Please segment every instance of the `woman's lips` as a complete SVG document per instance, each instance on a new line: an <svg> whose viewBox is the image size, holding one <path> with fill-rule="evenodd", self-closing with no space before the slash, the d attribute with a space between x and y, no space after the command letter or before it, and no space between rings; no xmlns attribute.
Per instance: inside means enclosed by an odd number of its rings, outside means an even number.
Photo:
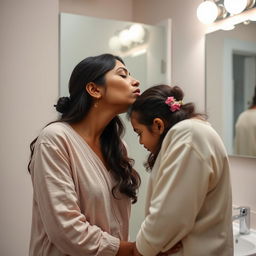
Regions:
<svg viewBox="0 0 256 256"><path fill-rule="evenodd" d="M134 93L139 96L140 94L140 89L136 89L133 93Z"/></svg>

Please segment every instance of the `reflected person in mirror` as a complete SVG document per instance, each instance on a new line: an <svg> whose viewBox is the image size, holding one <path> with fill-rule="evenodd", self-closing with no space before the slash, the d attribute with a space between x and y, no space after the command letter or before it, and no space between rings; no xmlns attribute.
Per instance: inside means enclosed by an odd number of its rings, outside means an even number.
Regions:
<svg viewBox="0 0 256 256"><path fill-rule="evenodd" d="M69 81L69 97L61 97L55 107L61 114L59 119L47 125L30 145L31 151L31 158L28 167L31 176L33 187L33 206L31 235L29 256L59 256L63 255L77 256L83 255L99 256L130 255L133 251L132 243L127 242L131 203L137 202L137 193L140 182L139 174L133 169L133 160L129 158L122 137L124 128L118 114L126 112L129 106L134 103L139 94L139 82L131 76L121 58L107 53L99 56L89 57L83 60L74 68ZM125 247L126 254L122 252Z"/></svg>
<svg viewBox="0 0 256 256"><path fill-rule="evenodd" d="M160 252L166 252L176 244L181 243L183 247L174 255L193 256L233 256L232 207L232 201L229 164L228 156L221 138L207 121L205 115L195 113L195 107L193 103L183 103L183 91L179 86L157 85L146 90L138 97L128 113L134 130L139 135L139 141L150 153L145 166L150 170L150 176L146 200L146 214L136 239L135 255L153 256Z"/></svg>
<svg viewBox="0 0 256 256"><path fill-rule="evenodd" d="M246 110L240 114L235 125L235 153L239 155L250 156L256 157L256 87L255 85L254 94L251 106Z"/></svg>

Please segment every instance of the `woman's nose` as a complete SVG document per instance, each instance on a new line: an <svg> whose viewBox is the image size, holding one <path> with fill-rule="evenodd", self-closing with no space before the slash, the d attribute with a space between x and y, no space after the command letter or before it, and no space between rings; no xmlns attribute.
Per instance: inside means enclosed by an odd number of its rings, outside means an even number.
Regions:
<svg viewBox="0 0 256 256"><path fill-rule="evenodd" d="M139 87L140 83L139 81L134 78L132 78L133 80L132 81L132 85L136 87Z"/></svg>

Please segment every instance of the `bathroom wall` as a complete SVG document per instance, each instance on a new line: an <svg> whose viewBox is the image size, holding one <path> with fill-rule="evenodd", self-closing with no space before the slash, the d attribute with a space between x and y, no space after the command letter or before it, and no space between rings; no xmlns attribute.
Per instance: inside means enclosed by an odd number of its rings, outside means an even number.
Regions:
<svg viewBox="0 0 256 256"><path fill-rule="evenodd" d="M133 0L77 0L59 0L59 8L60 12L63 12L77 14L102 18L114 19L118 20L127 21L132 21L133 14L133 10L132 6L133 4Z"/></svg>
<svg viewBox="0 0 256 256"><path fill-rule="evenodd" d="M0 31L1 41L0 54L1 58L0 81L0 103L1 119L0 126L1 130L0 137L1 144L0 149L1 160L0 165L0 192L1 196L0 221L0 247L1 255L8 256L27 256L31 218L31 211L32 189L29 175L26 170L29 152L28 144L36 135L41 127L49 121L55 118L55 113L52 106L56 101L58 94L58 18L59 8L57 0L0 0ZM201 0L171 0L136 0L132 1L122 0L103 0L72 0L62 0L60 11L71 12L62 3L69 4L74 12L92 16L125 20L131 20L151 24L155 24L161 20L172 17L173 35L172 81L183 86L186 92L186 100L193 100L199 105L199 109L204 109L204 26L199 23L196 18L196 9ZM234 200L235 205L249 204L255 212L256 204L255 200L256 188L255 183L256 159L231 158L232 177Z"/></svg>
<svg viewBox="0 0 256 256"><path fill-rule="evenodd" d="M0 35L1 39L0 46L1 65L0 72L0 110L1 114L0 153L1 158L0 165L0 192L1 198L0 217L0 254L4 256L27 256L30 231L32 190L29 174L26 169L29 155L29 142L34 139L40 127L56 117L52 107L58 94L58 0L0 0Z"/></svg>

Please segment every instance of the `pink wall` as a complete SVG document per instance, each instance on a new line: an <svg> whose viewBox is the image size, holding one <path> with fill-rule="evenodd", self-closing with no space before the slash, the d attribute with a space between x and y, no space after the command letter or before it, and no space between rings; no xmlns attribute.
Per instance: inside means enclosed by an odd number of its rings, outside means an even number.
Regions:
<svg viewBox="0 0 256 256"><path fill-rule="evenodd" d="M55 112L52 107L58 95L58 0L0 0L0 35L1 39L0 48L1 63L0 76L1 91L0 95L1 127L0 139L1 143L0 150L1 161L0 165L0 187L1 201L0 214L1 218L0 233L0 254L4 256L27 256L30 232L32 189L30 178L26 169L29 153L29 143L37 134L39 129L50 120L55 119Z"/></svg>
<svg viewBox="0 0 256 256"><path fill-rule="evenodd" d="M119 20L126 21L132 21L133 10L132 9L133 0L74 0L59 0L60 8L60 12L63 12L83 15L92 16L102 18L106 18Z"/></svg>

